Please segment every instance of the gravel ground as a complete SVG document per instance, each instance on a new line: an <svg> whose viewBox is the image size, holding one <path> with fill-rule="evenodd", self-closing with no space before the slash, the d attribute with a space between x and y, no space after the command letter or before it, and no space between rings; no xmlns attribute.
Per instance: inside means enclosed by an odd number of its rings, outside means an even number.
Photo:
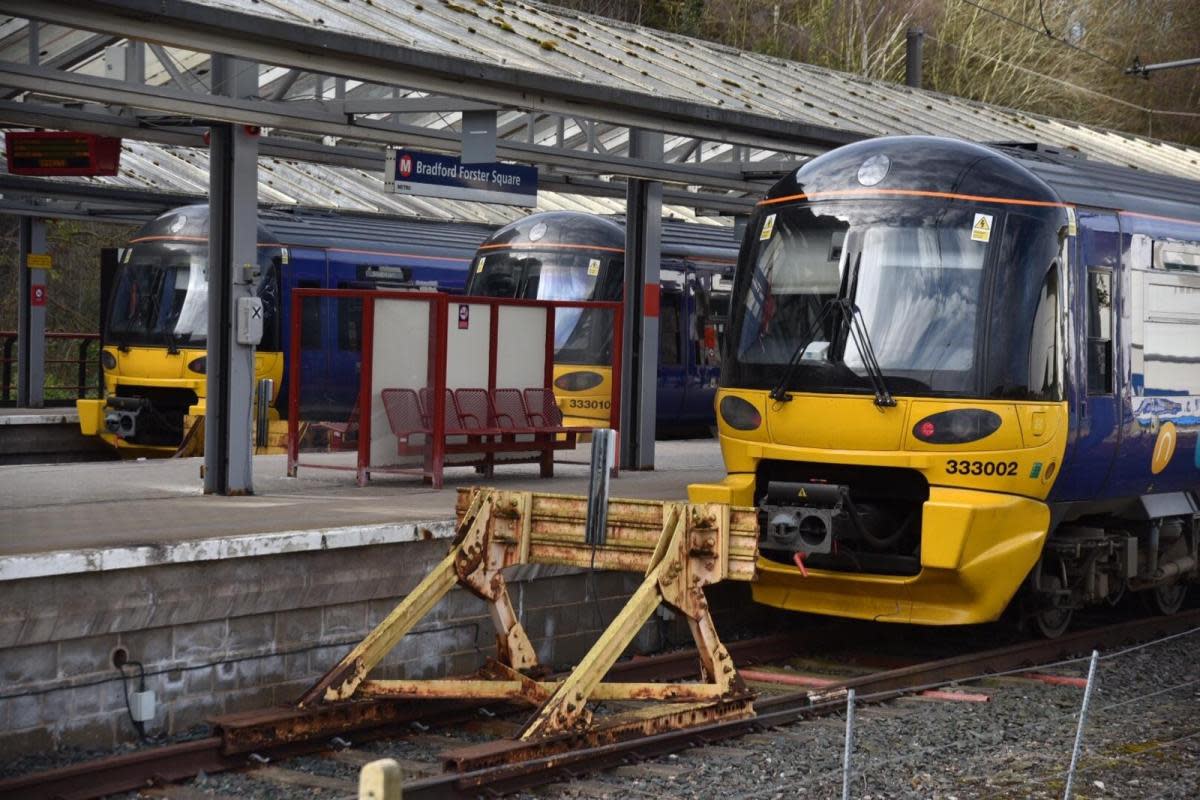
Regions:
<svg viewBox="0 0 1200 800"><path fill-rule="evenodd" d="M960 689L991 695L990 703L972 703L906 699L857 710L851 796L863 800L902 798L1062 798L1084 690L1014 678L992 678ZM1101 659L1073 793L1078 798L1194 798L1200 796L1200 633ZM845 715L838 718L802 723L604 774L579 784L559 784L526 797L565 797L748 798L837 797L841 794ZM1087 675L1085 660L1058 668L1064 674Z"/></svg>

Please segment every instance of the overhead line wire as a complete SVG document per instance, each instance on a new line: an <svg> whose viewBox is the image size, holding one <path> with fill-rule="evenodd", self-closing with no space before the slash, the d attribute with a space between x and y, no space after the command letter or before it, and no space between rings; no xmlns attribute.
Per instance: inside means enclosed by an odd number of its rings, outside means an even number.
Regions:
<svg viewBox="0 0 1200 800"><path fill-rule="evenodd" d="M1041 30L1020 20L1013 18L982 5L974 0L961 0L961 1L995 17L1020 27L1039 36L1044 36L1093 59L1119 70L1124 70L1124 66L1052 34L1047 27ZM1039 3L1039 13L1041 8L1041 3ZM1043 26L1045 24L1043 15Z"/></svg>
<svg viewBox="0 0 1200 800"><path fill-rule="evenodd" d="M1101 92L1015 63L990 54L972 51L970 55L975 55L1025 73L1062 85L1071 89L1098 97L1145 113L1194 118L1200 118L1200 112L1193 112L1158 109L1151 108L1115 97ZM926 32L926 38L951 47L961 52L962 48L955 43L943 40L932 34Z"/></svg>

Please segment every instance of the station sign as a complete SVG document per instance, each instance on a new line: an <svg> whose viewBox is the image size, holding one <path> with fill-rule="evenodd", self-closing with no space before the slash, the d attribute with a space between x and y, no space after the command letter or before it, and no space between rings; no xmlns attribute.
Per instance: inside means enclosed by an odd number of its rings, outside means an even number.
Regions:
<svg viewBox="0 0 1200 800"><path fill-rule="evenodd" d="M391 193L528 207L536 207L538 177L537 168L533 166L501 163L483 163L463 164L458 157L403 149L389 149L386 156L385 171L385 191Z"/></svg>
<svg viewBox="0 0 1200 800"><path fill-rule="evenodd" d="M8 173L16 175L58 176L109 176L118 174L122 139L85 133L54 131L9 131L4 134Z"/></svg>

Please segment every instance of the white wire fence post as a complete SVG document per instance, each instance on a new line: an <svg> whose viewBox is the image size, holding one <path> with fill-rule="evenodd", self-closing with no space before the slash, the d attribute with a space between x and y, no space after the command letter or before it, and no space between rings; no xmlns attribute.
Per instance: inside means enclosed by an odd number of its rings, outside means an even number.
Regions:
<svg viewBox="0 0 1200 800"><path fill-rule="evenodd" d="M843 768L842 800L849 800L850 796L851 774L851 759L853 743L855 712L855 690L850 688L847 695L847 710Z"/></svg>
<svg viewBox="0 0 1200 800"><path fill-rule="evenodd" d="M1099 656L1098 651L1093 650L1091 657L1086 686L1080 712L1077 730L1063 797L1066 800L1070 800L1072 793L1074 778L1081 748L1089 705L1095 682L1095 675Z"/></svg>

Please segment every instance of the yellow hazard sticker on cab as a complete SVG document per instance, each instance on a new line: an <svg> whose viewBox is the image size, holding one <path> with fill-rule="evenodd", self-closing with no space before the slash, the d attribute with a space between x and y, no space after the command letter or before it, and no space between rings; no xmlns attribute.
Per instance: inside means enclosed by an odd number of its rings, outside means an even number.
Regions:
<svg viewBox="0 0 1200 800"><path fill-rule="evenodd" d="M593 277L597 276L599 274L601 262L600 259L594 258L589 260L587 270L587 275Z"/></svg>
<svg viewBox="0 0 1200 800"><path fill-rule="evenodd" d="M760 233L760 241L766 241L770 240L773 234L776 218L776 214L771 214L766 217Z"/></svg>
<svg viewBox="0 0 1200 800"><path fill-rule="evenodd" d="M989 242L991 237L993 220L993 216L976 212L974 219L971 235L972 241Z"/></svg>

